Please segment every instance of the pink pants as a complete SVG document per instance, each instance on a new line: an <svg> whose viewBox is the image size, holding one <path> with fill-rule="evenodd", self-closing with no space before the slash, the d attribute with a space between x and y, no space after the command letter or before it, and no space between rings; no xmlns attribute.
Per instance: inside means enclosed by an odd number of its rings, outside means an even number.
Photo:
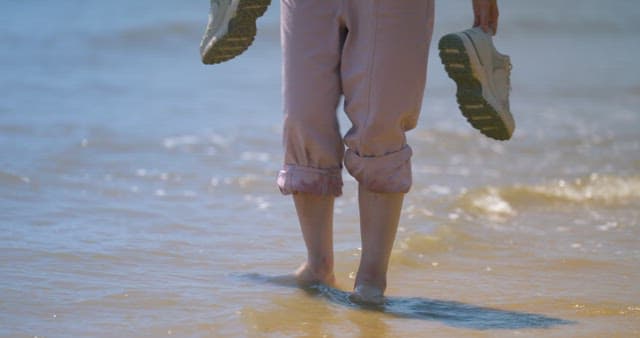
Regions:
<svg viewBox="0 0 640 338"><path fill-rule="evenodd" d="M425 84L428 51L432 34L434 5L432 0L281 0L281 34L283 51L284 165L278 176L277 184L284 194L302 192L316 194L340 196L342 191L341 169L343 161L349 173L370 192L407 192L411 185L411 149L406 141L405 132L415 128L421 107ZM340 133L336 111L341 95L344 95L344 109L352 125L344 137Z"/></svg>

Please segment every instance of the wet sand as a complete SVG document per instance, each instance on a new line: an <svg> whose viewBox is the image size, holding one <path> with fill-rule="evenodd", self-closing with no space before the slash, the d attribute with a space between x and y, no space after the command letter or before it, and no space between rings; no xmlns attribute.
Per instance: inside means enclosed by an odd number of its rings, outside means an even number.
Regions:
<svg viewBox="0 0 640 338"><path fill-rule="evenodd" d="M637 71L640 5L626 1L505 2L501 8L501 30L495 44L514 61L511 104L518 126L510 142L490 141L468 126L455 104L453 83L444 72L432 47L428 85L419 127L408 136L414 151L414 185L406 200L389 272L388 300L382 308L363 308L348 301L360 252L355 182L345 174L344 196L336 201L335 237L337 289L321 287L303 290L272 278L292 272L305 257L291 199L280 196L274 181L280 165L280 64L277 4L260 21L260 33L253 47L239 59L214 67L200 66L197 49L207 10L207 3L72 1L59 4L8 2L0 15L0 68L0 283L0 336L183 337L483 337L487 336L624 337L640 335L640 86ZM438 3L435 39L447 32L463 28L470 22L468 2ZM349 126L342 116L343 131Z"/></svg>

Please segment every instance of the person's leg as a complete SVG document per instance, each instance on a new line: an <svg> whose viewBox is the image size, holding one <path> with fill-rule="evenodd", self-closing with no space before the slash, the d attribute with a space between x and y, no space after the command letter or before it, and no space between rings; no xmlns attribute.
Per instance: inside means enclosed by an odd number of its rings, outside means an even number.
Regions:
<svg viewBox="0 0 640 338"><path fill-rule="evenodd" d="M344 35L337 18L341 1L335 0L312 1L298 0L281 0L281 31L283 54L283 101L285 118L283 135L284 155L284 165L278 176L278 186L283 194L292 194L307 252L307 261L295 272L299 285L307 285L317 283L334 284L332 238L334 197L341 195L342 183L341 172L344 147L338 124L336 110L341 93L339 73L341 39Z"/></svg>
<svg viewBox="0 0 640 338"><path fill-rule="evenodd" d="M339 24L335 18L339 1L333 0L321 1L281 0L281 32L283 67L283 99L284 121L283 131L284 165L278 176L278 186L283 194L307 193L311 194L340 196L342 187L341 171L344 147L339 128L336 110L341 94L340 77L339 73L341 34Z"/></svg>
<svg viewBox="0 0 640 338"><path fill-rule="evenodd" d="M333 211L334 197L302 193L298 193L293 196L303 237L307 250L307 261L296 271L296 275L298 283L303 286L319 283L333 285L335 281L333 270Z"/></svg>
<svg viewBox="0 0 640 338"><path fill-rule="evenodd" d="M355 0L350 2L347 24L349 31L344 47L341 68L342 82L345 98L345 109L353 125L344 138L347 149L344 163L349 172L359 183L359 196L362 242L362 256L354 288L353 300L377 303L381 302L386 283L386 273L399 219L404 194L410 189L412 180L410 159L413 153L406 140L405 133L416 126L422 102L426 77L427 59L433 24L433 1L417 0Z"/></svg>
<svg viewBox="0 0 640 338"><path fill-rule="evenodd" d="M403 201L404 193L378 193L367 190L364 186L360 184L358 194L361 222L362 255L355 282L355 300L374 303L382 302L382 296L386 287L386 275L391 252L395 238L400 216Z"/></svg>

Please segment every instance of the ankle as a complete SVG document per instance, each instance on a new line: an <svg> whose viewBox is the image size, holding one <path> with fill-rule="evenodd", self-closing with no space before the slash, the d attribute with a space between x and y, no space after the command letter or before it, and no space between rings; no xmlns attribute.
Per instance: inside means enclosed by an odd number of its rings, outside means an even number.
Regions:
<svg viewBox="0 0 640 338"><path fill-rule="evenodd" d="M364 284L355 285L353 293L349 297L350 300L355 303L365 305L384 305L384 290L377 287Z"/></svg>
<svg viewBox="0 0 640 338"><path fill-rule="evenodd" d="M369 288L373 288L381 290L382 294L386 289L387 284L386 281L386 275L372 274L358 272L355 283L354 289L360 286L363 286Z"/></svg>
<svg viewBox="0 0 640 338"><path fill-rule="evenodd" d="M306 286L321 283L319 284L334 285L335 283L335 277L333 271L333 266L328 264L324 265L312 265L307 262L305 262L296 270L295 275L298 282L301 286Z"/></svg>
<svg viewBox="0 0 640 338"><path fill-rule="evenodd" d="M384 294L386 287L386 274L367 271L360 269L358 272L354 286L354 290L349 299L355 303L366 305L382 305L384 302Z"/></svg>

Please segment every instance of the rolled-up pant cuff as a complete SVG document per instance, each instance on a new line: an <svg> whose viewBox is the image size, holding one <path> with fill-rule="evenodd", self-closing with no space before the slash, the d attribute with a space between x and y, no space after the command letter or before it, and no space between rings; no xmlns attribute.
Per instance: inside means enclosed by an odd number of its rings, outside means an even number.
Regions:
<svg viewBox="0 0 640 338"><path fill-rule="evenodd" d="M285 165L278 175L277 183L280 190L284 195L299 193L308 193L318 195L325 195L340 196L342 193L342 187L343 185L340 168L330 169L323 169L294 165Z"/></svg>
<svg viewBox="0 0 640 338"><path fill-rule="evenodd" d="M346 150L345 161L345 165L350 174L362 185L369 191L383 193L405 193L409 191L412 183L412 176L410 159L412 155L412 149L406 144L401 150L380 156L370 157L360 156L350 149Z"/></svg>

